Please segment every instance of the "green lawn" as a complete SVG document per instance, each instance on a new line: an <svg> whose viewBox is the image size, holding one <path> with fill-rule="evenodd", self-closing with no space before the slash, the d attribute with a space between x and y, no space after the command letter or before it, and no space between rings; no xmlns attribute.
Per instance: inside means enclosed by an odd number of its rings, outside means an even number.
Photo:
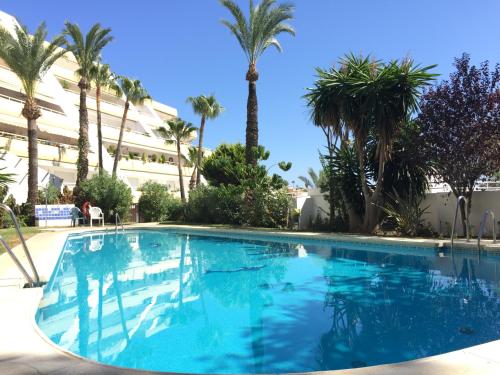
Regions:
<svg viewBox="0 0 500 375"><path fill-rule="evenodd" d="M14 228L8 228L4 229L0 229L0 234L9 245L12 248L20 243L17 233ZM22 233L26 240L36 234L41 232L41 229L36 227L22 227L21 229ZM3 246L4 245L0 245L0 253L6 252Z"/></svg>

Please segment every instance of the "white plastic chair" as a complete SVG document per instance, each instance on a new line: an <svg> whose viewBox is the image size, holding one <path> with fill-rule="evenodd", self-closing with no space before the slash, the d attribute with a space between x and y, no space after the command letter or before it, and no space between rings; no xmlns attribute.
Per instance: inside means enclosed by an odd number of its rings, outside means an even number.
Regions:
<svg viewBox="0 0 500 375"><path fill-rule="evenodd" d="M104 226L104 215L101 209L101 208L93 206L89 208L89 213L90 217L89 222L90 220L90 225L92 228L93 220L97 220L99 225L99 222L101 222L101 225Z"/></svg>

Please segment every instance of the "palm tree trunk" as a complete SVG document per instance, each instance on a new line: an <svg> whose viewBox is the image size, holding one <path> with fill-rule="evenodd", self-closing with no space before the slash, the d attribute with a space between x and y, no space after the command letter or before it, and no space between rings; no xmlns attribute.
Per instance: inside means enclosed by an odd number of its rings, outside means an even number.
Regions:
<svg viewBox="0 0 500 375"><path fill-rule="evenodd" d="M117 145L115 156L113 167L112 176L115 177L117 172L118 162L120 158L121 154L121 148L123 135L126 121L129 108L129 101L127 100L125 104L125 106L121 124L118 142Z"/></svg>
<svg viewBox="0 0 500 375"><path fill-rule="evenodd" d="M366 164L364 149L365 142L360 138L362 137L357 136L355 145L358 158L359 171L362 189L365 205L365 211L364 213L362 231L365 232L371 232L370 224L370 220L373 215L372 211L372 193L368 185L365 168Z"/></svg>
<svg viewBox="0 0 500 375"><path fill-rule="evenodd" d="M78 142L79 152L77 163L77 179L76 184L77 192L81 183L87 179L89 166L88 155L89 150L88 127L88 113L86 103L87 91L89 87L86 79L82 78L78 85L80 89L79 121L79 138Z"/></svg>
<svg viewBox="0 0 500 375"><path fill-rule="evenodd" d="M189 190L193 190L196 186L196 176L198 168L195 165L190 179L189 188Z"/></svg>
<svg viewBox="0 0 500 375"><path fill-rule="evenodd" d="M177 150L178 164L178 168L180 187L181 199L183 203L186 203L186 198L185 194L183 178L182 165L182 158L180 146L180 142L176 141Z"/></svg>
<svg viewBox="0 0 500 375"><path fill-rule="evenodd" d="M257 97L256 82L258 79L258 72L257 72L254 64L251 64L247 73L246 79L248 80L248 90L247 113L246 140L246 160L247 164L257 165L257 160L254 149L258 147L258 102Z"/></svg>
<svg viewBox="0 0 500 375"><path fill-rule="evenodd" d="M202 153L203 137L205 124L206 120L206 116L202 115L201 119L201 123L199 131L199 143L197 159L196 172L196 186L200 185L201 175L200 169L202 157Z"/></svg>
<svg viewBox="0 0 500 375"><path fill-rule="evenodd" d="M100 102L101 90L100 86L96 86L96 98L97 120L98 142L98 148L99 170L99 175L103 175L103 164L102 143L102 122L101 117Z"/></svg>
<svg viewBox="0 0 500 375"><path fill-rule="evenodd" d="M27 133L28 139L28 195L27 200L30 205L31 215L30 221L34 224L35 205L36 205L38 196L38 153L37 127L36 120L41 116L41 112L34 99L26 99L26 101L22 111L23 116L27 119L27 125L28 129Z"/></svg>

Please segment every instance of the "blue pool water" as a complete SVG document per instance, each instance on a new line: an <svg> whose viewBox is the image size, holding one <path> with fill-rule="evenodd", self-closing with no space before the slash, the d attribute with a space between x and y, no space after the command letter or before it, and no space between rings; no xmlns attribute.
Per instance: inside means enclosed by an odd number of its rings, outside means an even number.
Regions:
<svg viewBox="0 0 500 375"><path fill-rule="evenodd" d="M87 234L68 238L51 280L47 285L37 316L39 327L56 344L74 353L107 364L140 369L196 373L271 373L342 369L405 361L455 350L500 338L500 258L490 255L479 258L473 253L438 254L434 249L416 249L283 239L279 243L266 238L236 239L165 230L140 230L114 234Z"/></svg>

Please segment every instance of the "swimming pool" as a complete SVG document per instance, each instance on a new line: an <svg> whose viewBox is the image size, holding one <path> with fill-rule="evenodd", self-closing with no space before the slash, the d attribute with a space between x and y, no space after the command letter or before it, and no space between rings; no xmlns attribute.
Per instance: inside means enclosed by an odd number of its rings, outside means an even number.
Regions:
<svg viewBox="0 0 500 375"><path fill-rule="evenodd" d="M474 253L456 252L453 257L428 248L409 248L287 238L272 238L255 235L231 238L224 234L209 234L181 230L135 230L122 233L90 233L69 237L50 281L45 288L37 316L38 327L57 345L78 355L111 365L149 370L197 373L259 373L300 372L352 368L404 361L452 351L500 338L500 257L490 255L479 258Z"/></svg>

